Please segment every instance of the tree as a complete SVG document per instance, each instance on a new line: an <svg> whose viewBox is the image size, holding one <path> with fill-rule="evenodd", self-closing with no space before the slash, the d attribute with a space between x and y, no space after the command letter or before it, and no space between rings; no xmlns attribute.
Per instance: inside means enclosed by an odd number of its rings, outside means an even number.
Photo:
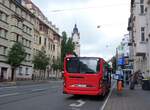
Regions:
<svg viewBox="0 0 150 110"><path fill-rule="evenodd" d="M62 65L64 58L66 54L66 48L67 36L66 32L62 32L62 36L61 49L61 65Z"/></svg>
<svg viewBox="0 0 150 110"><path fill-rule="evenodd" d="M55 59L52 65L53 70L60 70L61 68L61 61L59 57L56 61Z"/></svg>
<svg viewBox="0 0 150 110"><path fill-rule="evenodd" d="M48 58L50 57L47 57L46 53L44 48L42 47L41 51L40 51L35 55L33 59L34 69L39 70L40 70L40 76L41 74L41 70L45 71L44 72L44 78L45 76L45 72L46 68L49 64L50 59Z"/></svg>
<svg viewBox="0 0 150 110"><path fill-rule="evenodd" d="M72 53L73 55L75 47L75 46L73 42L72 38L70 38L67 40L66 47L67 48L66 55L68 53Z"/></svg>
<svg viewBox="0 0 150 110"><path fill-rule="evenodd" d="M57 79L60 71L58 70L61 70L61 62L60 58L57 58L57 60L54 60L52 66L52 67L54 71L54 73L57 73L55 74L56 76Z"/></svg>
<svg viewBox="0 0 150 110"><path fill-rule="evenodd" d="M117 68L116 62L117 64L116 59L116 57L114 55L111 59L113 70L113 72L115 72Z"/></svg>
<svg viewBox="0 0 150 110"><path fill-rule="evenodd" d="M65 31L63 32L62 33L62 37L63 39L61 43L61 70L63 67L63 62L64 58L66 55L66 54L70 53L74 54L75 52L74 53L75 46L72 40L72 38L68 38L67 40L67 35Z"/></svg>
<svg viewBox="0 0 150 110"><path fill-rule="evenodd" d="M14 44L8 53L8 57L7 60L8 64L10 64L12 68L12 73L11 80L14 80L15 72L16 68L19 66L20 66L21 62L25 60L26 56L26 54L25 50L23 46L20 42L18 42L14 43Z"/></svg>

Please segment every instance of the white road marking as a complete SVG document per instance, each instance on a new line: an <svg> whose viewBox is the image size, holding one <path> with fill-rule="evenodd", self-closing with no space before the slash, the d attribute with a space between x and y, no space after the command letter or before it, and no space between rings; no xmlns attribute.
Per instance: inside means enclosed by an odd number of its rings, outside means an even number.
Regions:
<svg viewBox="0 0 150 110"><path fill-rule="evenodd" d="M12 93L10 94L6 94L0 95L0 98L3 97L11 96L20 94L18 93Z"/></svg>
<svg viewBox="0 0 150 110"><path fill-rule="evenodd" d="M102 107L101 106L99 110L104 110L105 107L107 103L110 96L111 96L112 92L116 85L116 83L115 83L112 88L107 98L103 104Z"/></svg>
<svg viewBox="0 0 150 110"><path fill-rule="evenodd" d="M85 101L79 100L76 101L79 103L73 103L68 106L75 107L80 107L84 105L85 103Z"/></svg>
<svg viewBox="0 0 150 110"><path fill-rule="evenodd" d="M35 89L31 90L32 92L43 91L47 89L48 88L42 88L40 89Z"/></svg>
<svg viewBox="0 0 150 110"><path fill-rule="evenodd" d="M71 108L71 110L81 110L78 108Z"/></svg>
<svg viewBox="0 0 150 110"><path fill-rule="evenodd" d="M17 88L17 86L13 86L9 87L0 87L0 89L10 89Z"/></svg>

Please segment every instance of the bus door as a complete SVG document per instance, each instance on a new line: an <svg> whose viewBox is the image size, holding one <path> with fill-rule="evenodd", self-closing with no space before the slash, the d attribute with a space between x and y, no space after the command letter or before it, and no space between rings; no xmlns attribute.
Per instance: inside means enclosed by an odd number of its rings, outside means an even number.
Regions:
<svg viewBox="0 0 150 110"><path fill-rule="evenodd" d="M111 73L109 71L108 65L105 63L104 62L103 69L103 82L105 89L109 89L111 85Z"/></svg>

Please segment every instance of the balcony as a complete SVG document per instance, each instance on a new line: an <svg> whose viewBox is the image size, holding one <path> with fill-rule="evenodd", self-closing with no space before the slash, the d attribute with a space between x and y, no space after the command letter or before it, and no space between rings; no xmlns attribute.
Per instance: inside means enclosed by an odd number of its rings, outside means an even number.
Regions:
<svg viewBox="0 0 150 110"><path fill-rule="evenodd" d="M143 58L146 54L146 43L144 42L139 42L141 43L137 43L136 48L136 56L143 56Z"/></svg>

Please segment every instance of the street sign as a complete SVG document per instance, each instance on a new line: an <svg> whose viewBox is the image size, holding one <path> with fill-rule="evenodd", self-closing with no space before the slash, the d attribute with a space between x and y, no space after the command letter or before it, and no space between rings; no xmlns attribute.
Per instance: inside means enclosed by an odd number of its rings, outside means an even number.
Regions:
<svg viewBox="0 0 150 110"><path fill-rule="evenodd" d="M120 57L122 58L118 58L118 60L117 64L120 65L124 65L125 63L124 57Z"/></svg>

